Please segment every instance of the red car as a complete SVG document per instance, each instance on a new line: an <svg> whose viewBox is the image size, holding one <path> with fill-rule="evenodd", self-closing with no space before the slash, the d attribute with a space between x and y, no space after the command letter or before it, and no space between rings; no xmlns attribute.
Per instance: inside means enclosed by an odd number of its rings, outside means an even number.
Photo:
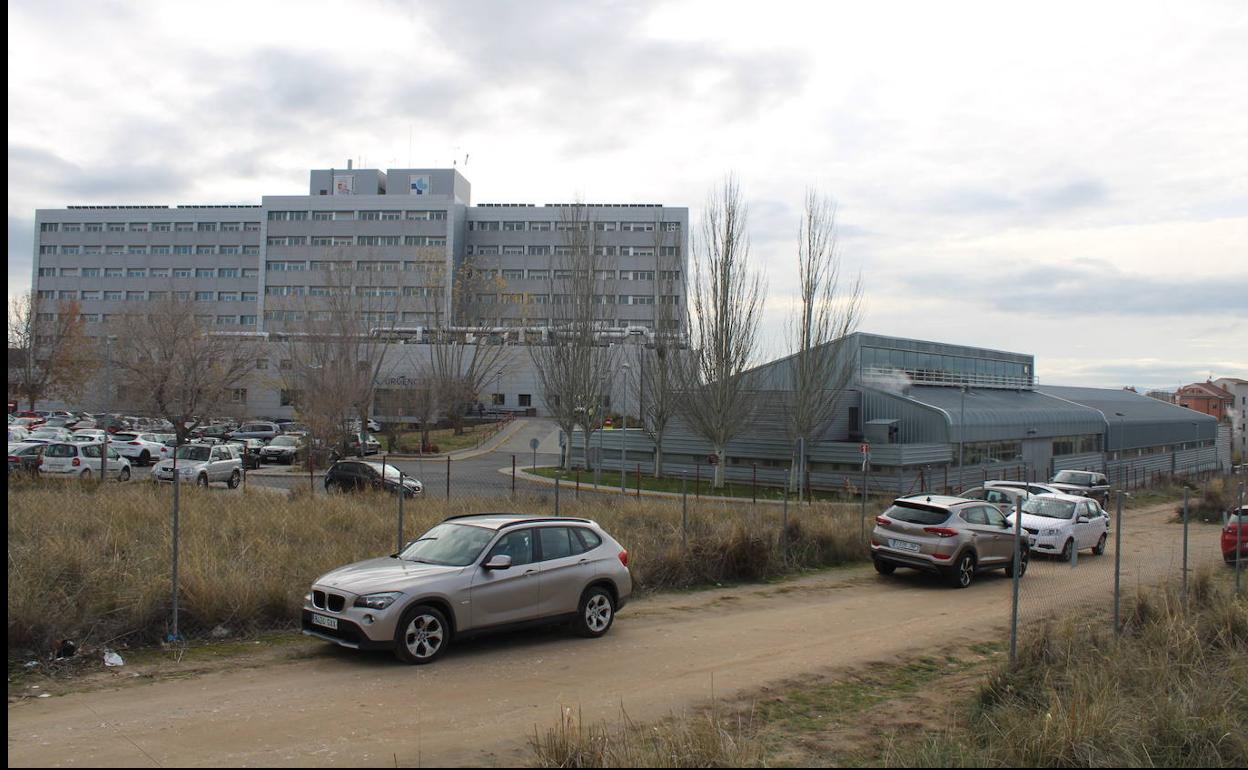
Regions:
<svg viewBox="0 0 1248 770"><path fill-rule="evenodd" d="M1237 537L1239 546L1239 558L1244 566L1248 568L1248 506L1244 506L1228 517L1228 521L1221 531L1221 548L1226 564L1234 564L1236 560Z"/></svg>

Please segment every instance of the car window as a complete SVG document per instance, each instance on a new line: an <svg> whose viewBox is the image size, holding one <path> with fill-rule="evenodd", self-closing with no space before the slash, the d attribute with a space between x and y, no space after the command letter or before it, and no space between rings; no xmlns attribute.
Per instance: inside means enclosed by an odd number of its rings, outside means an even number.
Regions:
<svg viewBox="0 0 1248 770"><path fill-rule="evenodd" d="M1006 520L1003 514L997 509L993 508L984 509L987 519L987 523L991 526L1002 527L1006 524Z"/></svg>
<svg viewBox="0 0 1248 770"><path fill-rule="evenodd" d="M913 503L906 501L901 501L896 503L884 512L884 517L901 521L929 526L941 524L949 518L950 512L946 509L931 507L918 503Z"/></svg>
<svg viewBox="0 0 1248 770"><path fill-rule="evenodd" d="M102 444L89 444L81 447L81 452L83 456L93 458L99 458L102 454Z"/></svg>
<svg viewBox="0 0 1248 770"><path fill-rule="evenodd" d="M227 459L227 454L225 448L213 448L211 454L211 460L216 460Z"/></svg>
<svg viewBox="0 0 1248 770"><path fill-rule="evenodd" d="M1010 503L1011 501L1008 495L996 490L989 490L985 498L988 502L997 503Z"/></svg>
<svg viewBox="0 0 1248 770"><path fill-rule="evenodd" d="M973 499L980 500L985 499L985 489L981 487L968 490L962 493L961 497L968 499Z"/></svg>
<svg viewBox="0 0 1248 770"><path fill-rule="evenodd" d="M77 448L71 445L66 445L56 444L47 447L44 454L48 457L59 458L68 458L75 457L77 452Z"/></svg>
<svg viewBox="0 0 1248 770"><path fill-rule="evenodd" d="M512 566L517 566L532 563L534 559L533 552L533 529L525 529L506 534L490 552L488 559L498 555L511 556Z"/></svg>
<svg viewBox="0 0 1248 770"><path fill-rule="evenodd" d="M976 506L963 511L960 515L967 523L975 525L985 525L988 523L984 507Z"/></svg>
<svg viewBox="0 0 1248 770"><path fill-rule="evenodd" d="M572 529L582 542L585 551L593 550L603 543L601 539L595 532L585 528L577 527Z"/></svg>
<svg viewBox="0 0 1248 770"><path fill-rule="evenodd" d="M542 557L544 561L568 557L573 555L572 538L570 530L566 527L546 527L539 530L540 534Z"/></svg>

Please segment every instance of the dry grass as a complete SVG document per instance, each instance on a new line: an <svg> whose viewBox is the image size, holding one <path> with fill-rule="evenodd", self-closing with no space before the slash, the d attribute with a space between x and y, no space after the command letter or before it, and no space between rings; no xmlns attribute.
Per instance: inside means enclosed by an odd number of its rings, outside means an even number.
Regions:
<svg viewBox="0 0 1248 770"><path fill-rule="evenodd" d="M731 767L764 767L764 747L754 736L754 727L745 716L721 717L713 711L672 719L653 725L638 725L624 713L615 727L600 723L584 725L578 714L575 718L570 711L565 711L558 725L532 737L531 745L538 767L574 768L639 767L682 768Z"/></svg>
<svg viewBox="0 0 1248 770"><path fill-rule="evenodd" d="M55 484L12 484L8 494L8 647L47 650L59 638L97 644L120 640L139 642L163 639L170 612L171 488L137 484L99 487ZM397 501L390 496L286 496L255 490L239 494L183 487L180 521L180 631L185 635L201 634L221 624L240 632L294 626L309 583L332 567L394 551L396 543ZM826 567L865 559L854 507L816 506L791 513L787 552L781 547L779 511L751 513L718 505L691 506L688 548L682 548L680 502L605 498L563 506L563 512L594 518L628 548L637 591L648 591L771 578L806 568ZM423 500L406 503L404 540L412 539L449 514L497 510L551 514L548 498Z"/></svg>
<svg viewBox="0 0 1248 770"><path fill-rule="evenodd" d="M885 764L906 766L1248 767L1248 628L1248 600L1235 597L1224 579L1205 572L1193 582L1190 609L1185 614L1175 590L1143 592L1127 612L1122 637L1117 640L1102 627L1067 621L1044 626L1021 647L1018 667L1001 671L986 686L968 726L918 744L896 745L884 758Z"/></svg>

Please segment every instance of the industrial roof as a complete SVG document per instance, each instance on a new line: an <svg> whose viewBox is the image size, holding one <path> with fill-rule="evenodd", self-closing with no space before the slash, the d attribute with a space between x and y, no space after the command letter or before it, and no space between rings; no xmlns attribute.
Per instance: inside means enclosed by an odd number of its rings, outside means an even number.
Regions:
<svg viewBox="0 0 1248 770"><path fill-rule="evenodd" d="M1037 385L1037 391L1051 397L1093 409L1101 414L1108 428L1106 448L1110 451L1198 440L1214 440L1217 434L1217 418L1126 390L1044 385Z"/></svg>
<svg viewBox="0 0 1248 770"><path fill-rule="evenodd" d="M958 426L965 424L966 431L965 440L969 442L1019 439L1027 436L1040 437L1099 434L1105 430L1105 422L1095 410L1029 390L1009 390L990 388L968 388L964 400L961 388L933 386L912 386L904 392L893 396L914 401L942 412L948 416L948 424L952 427L948 441L959 441Z"/></svg>

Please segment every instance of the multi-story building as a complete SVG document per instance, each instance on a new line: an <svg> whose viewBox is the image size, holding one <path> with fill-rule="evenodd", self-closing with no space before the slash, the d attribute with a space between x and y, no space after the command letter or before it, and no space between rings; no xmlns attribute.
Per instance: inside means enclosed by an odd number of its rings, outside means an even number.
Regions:
<svg viewBox="0 0 1248 770"><path fill-rule="evenodd" d="M1233 408L1234 398L1232 394L1210 381L1204 383L1195 383L1180 387L1176 394L1176 401L1180 406L1195 410L1213 417L1221 421L1230 421L1229 410Z"/></svg>
<svg viewBox="0 0 1248 770"><path fill-rule="evenodd" d="M472 204L470 183L457 169L356 169L313 169L307 195L263 196L259 206L83 206L38 210L32 286L50 314L62 300L77 300L90 335L99 335L112 317L170 299L195 303L201 321L223 331L253 332L273 339L328 311L337 291L359 299L357 313L378 327L398 330L418 344L429 329L459 326L539 330L558 324L575 271L592 272L594 315L604 339L621 341L658 330L685 331L688 208L647 204ZM526 356L512 356L518 362L490 395L495 402L538 407ZM290 410L278 400L278 387L252 385L245 411L277 415ZM573 250L593 253L589 268L570 260Z"/></svg>
<svg viewBox="0 0 1248 770"><path fill-rule="evenodd" d="M1213 380L1214 384L1231 394L1233 400L1231 406L1227 411L1232 423L1232 441L1233 453L1238 462L1244 462L1248 455L1248 430L1246 430L1246 421L1248 421L1248 380L1235 377L1224 377Z"/></svg>

